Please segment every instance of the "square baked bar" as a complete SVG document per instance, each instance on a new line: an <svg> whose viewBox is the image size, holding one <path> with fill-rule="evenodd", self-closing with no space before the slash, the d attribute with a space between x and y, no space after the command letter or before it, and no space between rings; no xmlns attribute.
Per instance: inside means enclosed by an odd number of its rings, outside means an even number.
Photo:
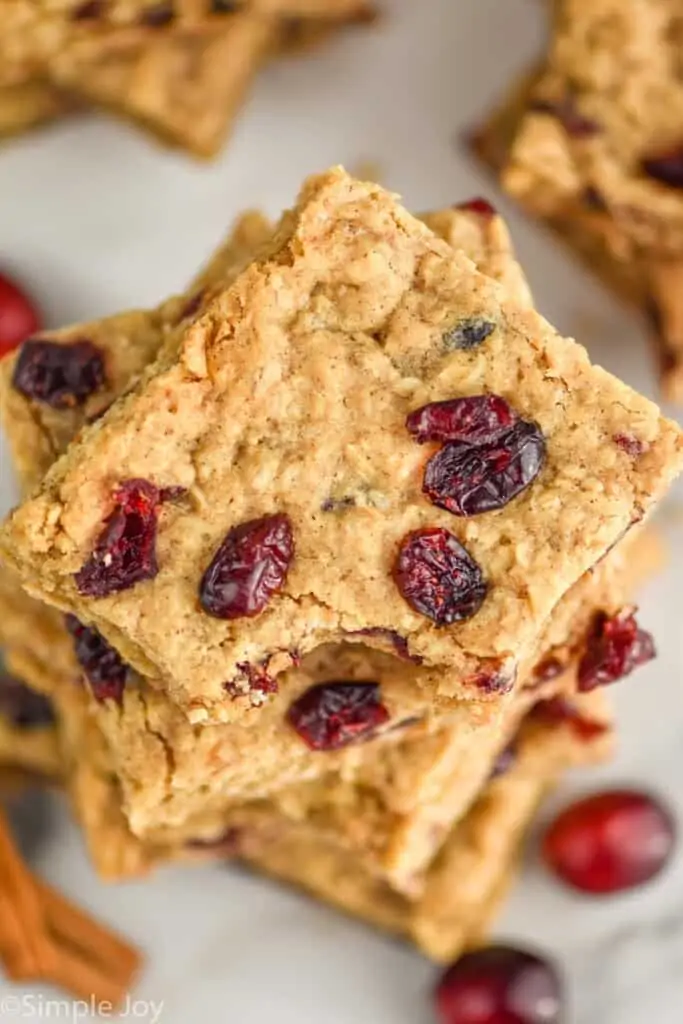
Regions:
<svg viewBox="0 0 683 1024"><path fill-rule="evenodd" d="M335 170L308 180L296 209L285 215L269 254L256 260L186 328L171 333L157 361L131 390L83 432L52 467L39 490L8 518L0 534L0 549L31 592L97 628L129 663L161 685L195 722L225 721L248 713L277 688L276 676L322 643L358 640L379 648L398 633L404 655L422 664L433 700L493 697L510 688L517 664L532 652L544 622L565 592L615 544L664 492L682 463L682 433L648 401L590 362L581 346L560 337L533 311L508 299L499 285L403 209L390 193ZM32 394L44 349L24 345L13 377L15 389ZM106 373L100 355L79 350L78 401L100 385Z"/></svg>
<svg viewBox="0 0 683 1024"><path fill-rule="evenodd" d="M485 160L496 166L503 188L536 217L548 224L624 299L642 309L651 324L666 397L683 401L683 98L681 55L683 44L683 4L678 0L559 0L553 6L552 43L543 65L532 72L474 139Z"/></svg>

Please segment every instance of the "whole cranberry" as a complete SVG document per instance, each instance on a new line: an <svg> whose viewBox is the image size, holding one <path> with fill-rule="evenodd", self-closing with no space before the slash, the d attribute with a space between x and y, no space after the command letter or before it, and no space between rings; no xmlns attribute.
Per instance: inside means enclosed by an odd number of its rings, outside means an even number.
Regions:
<svg viewBox="0 0 683 1024"><path fill-rule="evenodd" d="M422 490L434 504L458 516L473 516L500 509L529 487L541 471L545 461L546 449L544 437L537 424L518 419L506 432L494 434L494 439L480 442L452 441L445 444L426 464Z"/></svg>
<svg viewBox="0 0 683 1024"><path fill-rule="evenodd" d="M201 580L199 593L201 607L209 614L220 619L233 619L256 616L268 605L271 599L284 586L294 553L294 541L291 521L286 514L275 514L241 523L230 530L214 555Z"/></svg>
<svg viewBox="0 0 683 1024"><path fill-rule="evenodd" d="M481 606L487 593L487 585L481 569L468 552L450 532L441 528L426 528L411 532L402 541L394 567L394 580L405 601L417 612L429 618L439 626L446 626L473 617Z"/></svg>
<svg viewBox="0 0 683 1024"><path fill-rule="evenodd" d="M24 291L9 278L0 273L0 358L12 350L32 334L41 329L40 317L33 303Z"/></svg>
<svg viewBox="0 0 683 1024"><path fill-rule="evenodd" d="M439 1024L556 1024L560 1019L562 987L557 971L550 962L529 951L513 947L498 945L467 953L444 972L435 990L435 1002Z"/></svg>
<svg viewBox="0 0 683 1024"><path fill-rule="evenodd" d="M672 855L675 841L675 825L670 813L653 797L637 790L617 789L596 794L577 801L561 812L546 832L542 847L543 856L550 869L565 883L578 890L596 895L605 895L635 888L651 880L662 871Z"/></svg>

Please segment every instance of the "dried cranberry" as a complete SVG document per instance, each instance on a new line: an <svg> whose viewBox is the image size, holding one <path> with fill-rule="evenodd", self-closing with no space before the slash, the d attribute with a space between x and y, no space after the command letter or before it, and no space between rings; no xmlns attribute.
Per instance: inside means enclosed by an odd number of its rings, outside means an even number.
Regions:
<svg viewBox="0 0 683 1024"><path fill-rule="evenodd" d="M481 607L487 592L487 586L480 568L468 552L450 532L441 528L428 528L411 532L402 542L394 568L394 577L399 590L406 601L415 611L427 617L441 627L472 617Z"/></svg>
<svg viewBox="0 0 683 1024"><path fill-rule="evenodd" d="M575 704L560 696L540 701L535 705L530 713L532 719L551 725L569 726L578 738L589 742L605 734L608 730L608 726L604 723L589 718L582 714Z"/></svg>
<svg viewBox="0 0 683 1024"><path fill-rule="evenodd" d="M87 340L61 344L36 339L27 341L22 345L14 371L12 382L14 387L28 398L58 409L82 405L88 397L102 387L105 382L105 370L103 356L99 349Z"/></svg>
<svg viewBox="0 0 683 1024"><path fill-rule="evenodd" d="M439 1024L554 1024L560 1020L562 993L561 981L554 966L550 962L527 950L499 945L466 953L442 974L435 991L435 1002Z"/></svg>
<svg viewBox="0 0 683 1024"><path fill-rule="evenodd" d="M423 490L433 503L457 516L472 516L502 508L529 486L539 473L544 463L546 450L544 438L537 423L519 420L509 431L490 443L474 444L455 442L448 443L429 460L425 470Z"/></svg>
<svg viewBox="0 0 683 1024"><path fill-rule="evenodd" d="M73 639L75 655L89 682L94 696L100 702L110 699L121 702L128 675L129 668L115 649L111 647L100 633L93 627L87 627L74 616L69 614L66 618L66 626Z"/></svg>
<svg viewBox="0 0 683 1024"><path fill-rule="evenodd" d="M519 417L504 399L492 394L483 394L452 399L428 404L410 413L406 420L406 426L410 434L420 443L431 441L463 441L472 444L492 443L504 436L508 430L518 422Z"/></svg>
<svg viewBox="0 0 683 1024"><path fill-rule="evenodd" d="M590 137L601 132L600 125L594 120L583 115L578 109L576 100L572 95L568 95L561 101L539 100L533 103L531 109L537 112L547 113L558 119L568 134L573 137L578 138Z"/></svg>
<svg viewBox="0 0 683 1024"><path fill-rule="evenodd" d="M647 631L640 629L632 609L627 609L611 617L598 616L593 634L588 641L587 649L580 663L578 673L578 688L582 693L615 682L628 675L636 668L655 658L656 654L653 638Z"/></svg>
<svg viewBox="0 0 683 1024"><path fill-rule="evenodd" d="M239 6L236 0L211 0L211 12L215 14L227 14L234 13L238 10Z"/></svg>
<svg viewBox="0 0 683 1024"><path fill-rule="evenodd" d="M613 790L590 796L573 803L555 819L546 833L543 843L543 856L550 869L569 885L583 892L594 894L609 894L637 887L651 880L663 870L673 853L675 841L675 824L669 812L651 796L635 790Z"/></svg>
<svg viewBox="0 0 683 1024"><path fill-rule="evenodd" d="M169 2L161 2L144 9L139 19L143 25L154 28L167 26L175 19L175 13L173 4Z"/></svg>
<svg viewBox="0 0 683 1024"><path fill-rule="evenodd" d="M34 305L25 292L18 287L12 280L0 274L0 358L12 350L41 328L39 316Z"/></svg>
<svg viewBox="0 0 683 1024"><path fill-rule="evenodd" d="M160 498L158 489L150 482L140 479L132 479L122 483L114 494L114 509L105 522L104 528L97 539L93 553L75 577L78 593L93 597L102 597L128 589L137 583L155 577L158 571L155 548Z"/></svg>
<svg viewBox="0 0 683 1024"><path fill-rule="evenodd" d="M489 201L482 197L475 197L471 199L455 205L455 209L478 214L484 217L489 218L496 216L497 212L495 208Z"/></svg>
<svg viewBox="0 0 683 1024"><path fill-rule="evenodd" d="M447 351L463 350L468 351L477 347L485 341L494 331L496 327L494 322L481 318L470 318L461 321L444 332L442 336L443 347Z"/></svg>
<svg viewBox="0 0 683 1024"><path fill-rule="evenodd" d="M683 189L683 146L679 146L642 160L642 170L651 177L668 186L679 189Z"/></svg>
<svg viewBox="0 0 683 1024"><path fill-rule="evenodd" d="M312 750L336 750L356 742L369 739L379 727L389 720L389 713L381 701L380 687L375 682L356 682L332 681L312 686L291 705L287 713L287 721Z"/></svg>
<svg viewBox="0 0 683 1024"><path fill-rule="evenodd" d="M411 662L414 664L422 664L423 660L421 656L417 655L411 654L407 639L396 631L381 627L370 627L354 631L351 635L366 636L381 640L385 640L391 648L393 653L403 660Z"/></svg>
<svg viewBox="0 0 683 1024"><path fill-rule="evenodd" d="M22 729L38 728L53 725L55 721L54 709L50 700L43 695L33 690L17 678L3 673L0 677L0 714L11 722L13 726Z"/></svg>
<svg viewBox="0 0 683 1024"><path fill-rule="evenodd" d="M265 608L274 594L280 590L285 582L294 551L294 546L291 523L287 515L277 514L245 522L231 529L214 556L200 583L200 604L207 613L221 619L232 619L255 616Z"/></svg>
<svg viewBox="0 0 683 1024"><path fill-rule="evenodd" d="M615 435L613 439L616 445L627 454L635 459L646 451L648 446L640 439L632 435L620 433Z"/></svg>

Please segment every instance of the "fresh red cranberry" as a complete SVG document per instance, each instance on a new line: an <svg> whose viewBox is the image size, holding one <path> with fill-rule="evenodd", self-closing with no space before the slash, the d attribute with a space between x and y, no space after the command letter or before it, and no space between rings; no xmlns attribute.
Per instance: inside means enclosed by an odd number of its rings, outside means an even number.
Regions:
<svg viewBox="0 0 683 1024"><path fill-rule="evenodd" d="M480 568L468 552L450 532L441 528L428 528L411 532L402 542L394 568L394 578L399 590L406 601L415 611L427 617L441 627L472 617L481 607L487 592L487 586Z"/></svg>
<svg viewBox="0 0 683 1024"><path fill-rule="evenodd" d="M403 660L408 661L414 664L422 664L423 660L421 656L413 654L410 651L407 639L396 631L380 627L370 627L355 631L350 635L367 636L380 640L385 640L390 647L393 653Z"/></svg>
<svg viewBox="0 0 683 1024"><path fill-rule="evenodd" d="M640 439L632 435L620 433L615 435L613 439L617 446L632 458L636 458L642 454L647 450L647 444Z"/></svg>
<svg viewBox="0 0 683 1024"><path fill-rule="evenodd" d="M419 444L431 441L460 441L472 444L492 443L500 439L517 423L519 418L516 413L503 398L490 394L484 394L431 403L411 412L406 419L406 428Z"/></svg>
<svg viewBox="0 0 683 1024"><path fill-rule="evenodd" d="M255 616L265 608L271 599L284 585L294 552L294 544L291 523L287 515L277 514L242 523L230 530L214 556L200 583L200 604L207 613L221 619L232 619Z"/></svg>
<svg viewBox="0 0 683 1024"><path fill-rule="evenodd" d="M20 729L33 729L52 725L55 721L54 709L50 700L43 695L33 690L20 680L8 674L0 674L0 714L7 719L16 727Z"/></svg>
<svg viewBox="0 0 683 1024"><path fill-rule="evenodd" d="M587 717L569 700L560 696L537 702L530 713L531 718L551 725L568 725L578 738L589 742L605 734L608 730L608 726L604 723Z"/></svg>
<svg viewBox="0 0 683 1024"><path fill-rule="evenodd" d="M584 138L594 136L601 131L600 125L594 120L583 115L578 109L576 99L568 94L563 100L557 101L536 100L532 105L533 111L547 113L559 120L567 134L575 138Z"/></svg>
<svg viewBox="0 0 683 1024"><path fill-rule="evenodd" d="M479 346L492 334L496 327L494 322L481 318L469 318L460 321L443 333L442 338L443 346L446 351L454 351L458 350L469 351Z"/></svg>
<svg viewBox="0 0 683 1024"><path fill-rule="evenodd" d="M659 874L669 861L675 846L675 825L670 813L653 796L634 790L612 790L590 796L577 801L564 810L549 827L543 841L543 856L550 869L565 883L583 892L599 895L615 893L643 885Z"/></svg>
<svg viewBox="0 0 683 1024"><path fill-rule="evenodd" d="M72 637L76 657L90 684L94 697L100 702L110 699L120 703L127 680L129 669L116 650L110 646L101 634L93 627L87 627L74 616L70 614L65 617L67 628Z"/></svg>
<svg viewBox="0 0 683 1024"><path fill-rule="evenodd" d="M128 589L137 583L155 577L158 571L155 548L158 516L161 503L158 489L147 480L133 479L122 483L114 494L114 508L96 542L93 554L74 577L79 593L93 597L102 597Z"/></svg>
<svg viewBox="0 0 683 1024"><path fill-rule="evenodd" d="M39 315L34 305L26 293L7 277L0 273L0 357L11 351L41 327Z"/></svg>
<svg viewBox="0 0 683 1024"><path fill-rule="evenodd" d="M446 443L428 462L424 474L423 491L434 504L458 516L472 516L502 508L529 486L543 467L546 451L544 438L536 423L519 420L509 431L490 443L472 444L459 441Z"/></svg>
<svg viewBox="0 0 683 1024"><path fill-rule="evenodd" d="M643 159L642 166L645 173L660 182L673 188L683 189L683 146L678 146L666 151Z"/></svg>
<svg viewBox="0 0 683 1024"><path fill-rule="evenodd" d="M435 989L435 1002L439 1024L557 1024L561 1019L562 985L556 969L550 962L527 950L507 946L497 945L467 953L453 964L442 975Z"/></svg>
<svg viewBox="0 0 683 1024"><path fill-rule="evenodd" d="M454 209L475 213L483 217L488 218L496 216L497 212L495 208L489 201L482 197L475 197L471 199L455 205Z"/></svg>
<svg viewBox="0 0 683 1024"><path fill-rule="evenodd" d="M13 375L13 387L28 398L58 409L82 405L88 397L101 388L105 382L105 368L102 354L96 346L85 340L61 344L36 339L26 341L21 347Z"/></svg>
<svg viewBox="0 0 683 1024"><path fill-rule="evenodd" d="M598 617L593 633L588 642L586 651L580 663L578 673L578 689L582 692L587 692L597 687L613 683L630 674L633 670L655 658L656 654L655 646L651 634L639 627L632 609L626 609L611 617L603 616Z"/></svg>
<svg viewBox="0 0 683 1024"><path fill-rule="evenodd" d="M333 681L312 686L291 705L287 713L287 721L312 750L336 750L351 744L371 738L379 727L388 721L389 713L381 701L380 687L375 682L355 682Z"/></svg>

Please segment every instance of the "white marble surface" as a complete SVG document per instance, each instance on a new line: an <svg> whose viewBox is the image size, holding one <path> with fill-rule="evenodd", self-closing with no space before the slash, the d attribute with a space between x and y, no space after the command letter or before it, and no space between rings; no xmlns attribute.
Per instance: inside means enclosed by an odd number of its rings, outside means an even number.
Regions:
<svg viewBox="0 0 683 1024"><path fill-rule="evenodd" d="M183 284L241 207L261 204L274 213L291 200L302 176L334 162L376 162L386 182L402 192L413 209L435 207L493 188L485 176L454 144L459 132L474 120L534 51L543 31L538 6L528 0L383 0L389 17L376 31L352 35L311 59L272 66L259 81L228 151L210 168L155 149L133 131L100 118L74 122L3 148L0 154L0 262L29 284L41 299L51 325L153 301ZM149 965L135 997L163 1003L163 1024L296 1022L410 1024L432 1020L427 992L435 971L418 955L293 894L226 869L166 873L147 883L105 889L92 875L76 832L64 820L43 852L39 865L49 878L128 933L149 952ZM524 876L498 928L500 936L529 940L554 952L566 970L571 1000L567 1024L680 1024L683 1008L683 857L661 881L639 894L599 903L568 895L547 878L530 853ZM683 709L682 697L683 633L680 621L683 516L675 496L661 517L672 544L672 565L642 596L642 617L659 638L660 659L617 689L622 738L619 760L602 771L578 776L557 798L615 779L653 786L683 814ZM641 330L545 234L508 209L541 308L565 331L579 334L598 360L648 392L653 390L650 362ZM0 1020L56 1018L34 992L20 1015L4 999L18 991L0 984ZM3 458L2 503L12 500L9 478ZM148 1004L139 1019L153 1021L154 1009Z"/></svg>

